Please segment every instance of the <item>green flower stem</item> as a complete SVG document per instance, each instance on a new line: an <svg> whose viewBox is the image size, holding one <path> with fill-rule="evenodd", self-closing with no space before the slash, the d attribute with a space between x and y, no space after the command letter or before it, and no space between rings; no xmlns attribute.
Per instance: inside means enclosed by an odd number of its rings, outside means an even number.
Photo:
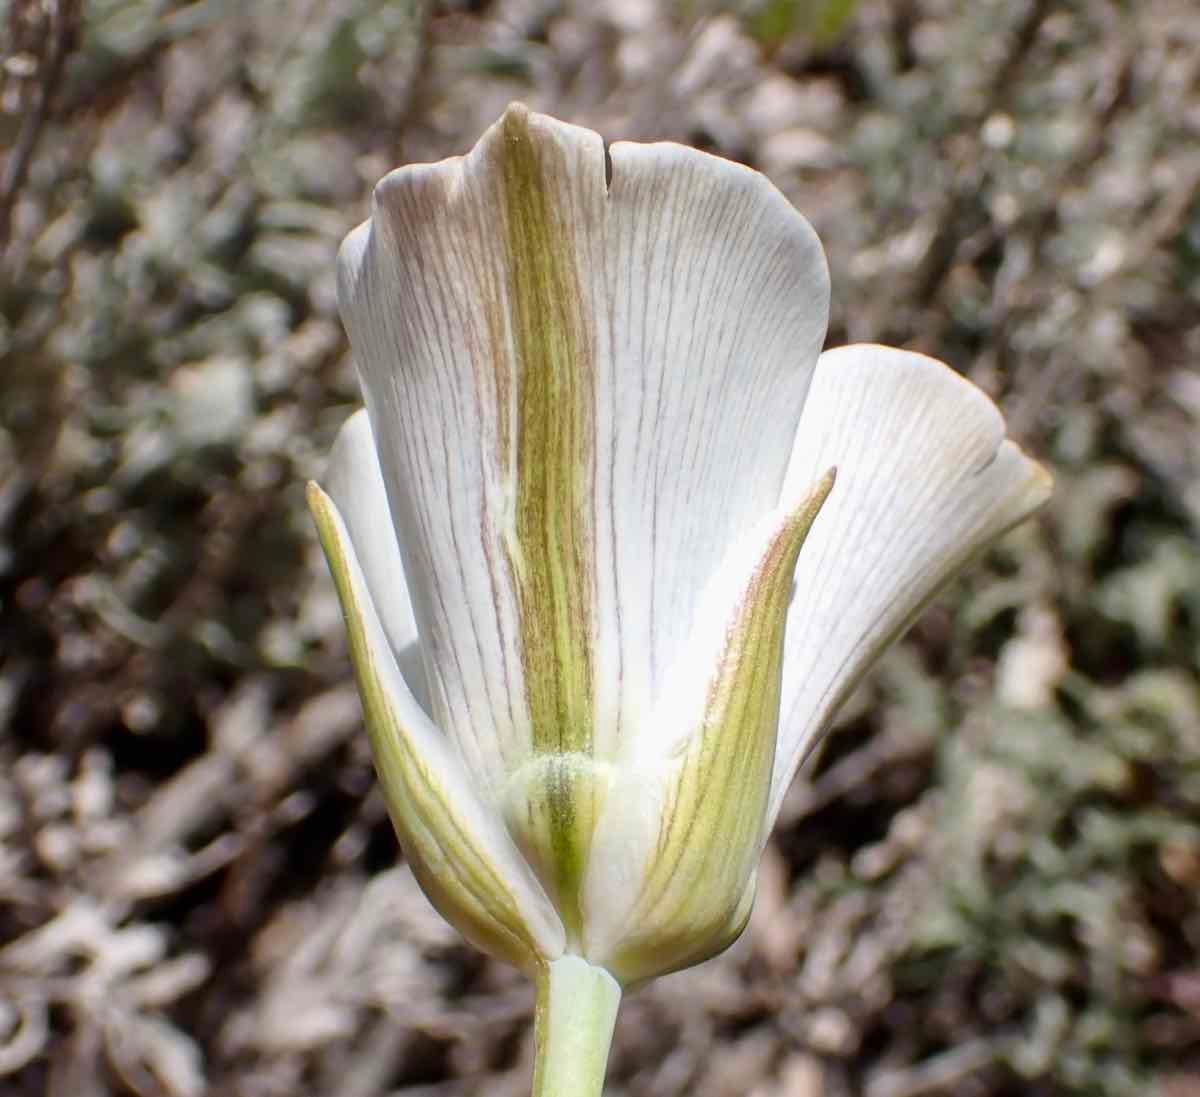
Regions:
<svg viewBox="0 0 1200 1097"><path fill-rule="evenodd" d="M610 1046L621 993L620 985L607 971L573 955L566 955L544 968L537 981L535 1029L536 1056L532 1097L601 1097Z"/></svg>

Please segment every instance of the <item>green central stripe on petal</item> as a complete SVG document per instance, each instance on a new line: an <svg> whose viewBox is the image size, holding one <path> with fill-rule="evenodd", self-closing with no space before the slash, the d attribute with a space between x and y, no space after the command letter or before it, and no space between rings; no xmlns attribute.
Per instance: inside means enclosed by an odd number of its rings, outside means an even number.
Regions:
<svg viewBox="0 0 1200 1097"><path fill-rule="evenodd" d="M515 526L508 552L518 595L524 673L534 758L551 754L590 760L593 748L591 486L594 439L592 342L572 244L577 226L571 225L571 188L586 184L575 179L565 153L549 136L534 132L524 108L510 108L501 125L500 167L506 220L508 283L516 397L516 447ZM516 789L517 799L538 807L509 818L531 858L558 891L560 907L569 925L590 842L599 791L580 772L577 764L525 769L525 779L547 778L540 788Z"/></svg>

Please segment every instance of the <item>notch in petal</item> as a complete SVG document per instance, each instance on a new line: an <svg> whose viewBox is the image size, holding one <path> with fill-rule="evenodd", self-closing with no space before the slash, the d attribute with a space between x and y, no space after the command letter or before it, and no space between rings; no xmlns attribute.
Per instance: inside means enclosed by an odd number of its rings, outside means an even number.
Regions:
<svg viewBox="0 0 1200 1097"><path fill-rule="evenodd" d="M476 946L529 972L562 953L565 938L561 921L497 816L481 801L453 749L412 695L398 668L346 526L333 501L313 482L308 487L309 503L343 609L353 663L376 766L398 837L419 882L441 914Z"/></svg>
<svg viewBox="0 0 1200 1097"><path fill-rule="evenodd" d="M794 600L786 638L779 750L769 815L773 819L799 764L816 743L840 705L888 644L906 629L934 595L980 551L1043 504L1051 491L1051 476L1006 438L1003 418L987 395L939 361L916 353L872 345L852 345L822 354L798 430L783 497L805 485L818 469L837 463L840 489L815 524L796 571Z"/></svg>

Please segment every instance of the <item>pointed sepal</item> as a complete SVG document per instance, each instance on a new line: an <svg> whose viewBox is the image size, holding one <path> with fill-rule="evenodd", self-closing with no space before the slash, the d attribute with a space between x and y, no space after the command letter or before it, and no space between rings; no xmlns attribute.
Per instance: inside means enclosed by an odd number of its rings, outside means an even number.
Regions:
<svg viewBox="0 0 1200 1097"><path fill-rule="evenodd" d="M566 940L560 918L494 810L479 797L454 749L416 700L398 668L346 526L333 501L317 484L308 484L308 501L342 606L353 664L378 775L400 843L422 888L443 916L476 946L531 973L561 955Z"/></svg>
<svg viewBox="0 0 1200 1097"><path fill-rule="evenodd" d="M728 946L743 929L753 901L752 877L759 857L777 733L784 634L794 570L803 543L835 481L832 469L790 510L774 515L723 567L708 591L689 645L677 662L650 719L650 732L619 767L596 833L585 894L586 954L628 984L699 962Z"/></svg>

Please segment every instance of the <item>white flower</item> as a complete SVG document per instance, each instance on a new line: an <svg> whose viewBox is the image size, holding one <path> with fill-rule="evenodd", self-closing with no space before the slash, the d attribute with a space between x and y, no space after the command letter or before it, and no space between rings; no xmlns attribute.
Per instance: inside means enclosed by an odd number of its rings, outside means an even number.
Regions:
<svg viewBox="0 0 1200 1097"><path fill-rule="evenodd" d="M1003 420L987 397L944 365L917 354L871 345L822 352L829 298L826 264L814 231L761 174L674 144L603 144L598 135L513 106L466 157L395 170L376 187L371 219L348 236L339 258L341 307L366 400L340 433L323 490L312 485L310 498L341 599L380 776L404 851L432 901L474 943L537 974L572 955L628 984L711 957L739 934L753 902L755 865L788 783L840 704L882 650L971 557L1046 500L1050 478L1005 438Z"/></svg>

